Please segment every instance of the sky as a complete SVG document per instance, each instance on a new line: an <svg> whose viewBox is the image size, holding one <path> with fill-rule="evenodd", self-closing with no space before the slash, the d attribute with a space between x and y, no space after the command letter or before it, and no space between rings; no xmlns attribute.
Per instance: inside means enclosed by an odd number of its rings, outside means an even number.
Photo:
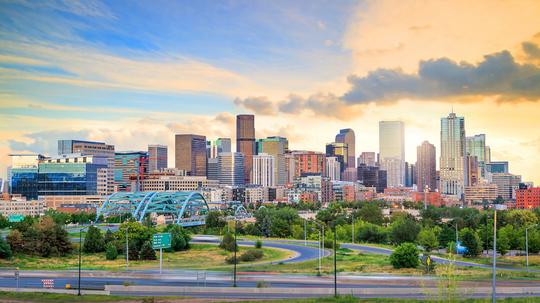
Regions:
<svg viewBox="0 0 540 303"><path fill-rule="evenodd" d="M290 148L323 151L326 143L332 142L341 128L352 128L356 135L356 151L378 151L378 122L382 120L400 120L405 122L406 160L416 162L416 147L426 140L436 145L438 158L440 142L440 119L452 111L465 118L466 135L484 134L492 152L492 160L510 161L510 173L522 175L524 181L540 182L540 4L537 0L503 1L494 0L464 1L318 1L96 1L52 1L0 0L0 177L5 177L10 161L8 154L28 152L55 155L58 139L82 139L102 141L115 145L117 150L145 150L148 143L169 145L169 166L174 166L174 133L192 133L206 135L208 139L235 137L235 114L256 113L256 137L279 135L288 137Z"/></svg>

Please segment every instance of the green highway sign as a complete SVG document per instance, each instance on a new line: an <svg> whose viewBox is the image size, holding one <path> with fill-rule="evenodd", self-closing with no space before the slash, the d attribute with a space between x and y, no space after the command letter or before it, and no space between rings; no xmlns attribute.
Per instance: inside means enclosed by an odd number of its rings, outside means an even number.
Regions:
<svg viewBox="0 0 540 303"><path fill-rule="evenodd" d="M20 214L13 214L9 216L8 221L11 222L20 222L24 220L24 216Z"/></svg>
<svg viewBox="0 0 540 303"><path fill-rule="evenodd" d="M157 249L170 248L171 246L171 234L169 233L158 233L153 235L153 239L152 244L153 249Z"/></svg>

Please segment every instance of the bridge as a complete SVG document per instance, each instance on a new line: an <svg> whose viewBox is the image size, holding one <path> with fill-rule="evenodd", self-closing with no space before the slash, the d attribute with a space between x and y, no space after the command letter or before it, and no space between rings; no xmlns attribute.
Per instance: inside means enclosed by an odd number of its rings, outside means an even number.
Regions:
<svg viewBox="0 0 540 303"><path fill-rule="evenodd" d="M209 208L203 196L198 192L118 192L108 196L103 205L97 210L96 222L101 215L105 217L129 214L138 221L142 222L146 215L153 214L151 213L170 215L174 218L175 223L185 227L192 226L204 225Z"/></svg>

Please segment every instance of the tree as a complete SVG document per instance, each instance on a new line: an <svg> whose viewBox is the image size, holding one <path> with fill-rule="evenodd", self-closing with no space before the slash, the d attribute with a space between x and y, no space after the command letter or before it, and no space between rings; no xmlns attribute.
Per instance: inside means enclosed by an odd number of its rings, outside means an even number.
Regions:
<svg viewBox="0 0 540 303"><path fill-rule="evenodd" d="M455 230L454 228L447 225L443 225L438 235L438 240L440 247L447 247L449 242L454 242L456 238Z"/></svg>
<svg viewBox="0 0 540 303"><path fill-rule="evenodd" d="M230 233L225 233L221 242L219 246L221 248L228 251L233 252L238 250L238 247L235 242L234 236Z"/></svg>
<svg viewBox="0 0 540 303"><path fill-rule="evenodd" d="M378 225L382 225L384 222L384 217L381 208L380 208L374 203L365 203L359 210L354 213L354 219L360 219L365 222L367 222Z"/></svg>
<svg viewBox="0 0 540 303"><path fill-rule="evenodd" d="M422 224L425 226L433 226L439 224L441 221L441 217L439 209L431 205L429 205L426 209L422 209L420 212L422 219Z"/></svg>
<svg viewBox="0 0 540 303"><path fill-rule="evenodd" d="M88 253L94 253L103 252L105 249L105 242L101 231L98 227L90 226L87 231L87 233L85 239L84 238L83 252Z"/></svg>
<svg viewBox="0 0 540 303"><path fill-rule="evenodd" d="M104 242L107 244L112 242L116 240L116 239L113 232L109 229L107 229L106 233L105 231Z"/></svg>
<svg viewBox="0 0 540 303"><path fill-rule="evenodd" d="M226 226L226 222L221 212L219 211L211 211L207 213L206 222L206 227L209 228L214 228L221 229Z"/></svg>
<svg viewBox="0 0 540 303"><path fill-rule="evenodd" d="M107 260L116 260L118 256L118 252L116 247L112 242L108 242L106 246L105 255Z"/></svg>
<svg viewBox="0 0 540 303"><path fill-rule="evenodd" d="M413 243L403 243L396 248L390 257L390 261L394 268L398 269L401 268L416 268L419 264L419 251Z"/></svg>
<svg viewBox="0 0 540 303"><path fill-rule="evenodd" d="M12 252L9 244L0 236L0 258L3 259L7 259L11 258L12 254Z"/></svg>
<svg viewBox="0 0 540 303"><path fill-rule="evenodd" d="M510 248L511 243L510 236L504 229L501 229L497 234L497 250L501 255L505 255L508 251Z"/></svg>
<svg viewBox="0 0 540 303"><path fill-rule="evenodd" d="M152 245L151 241L146 241L142 246L139 257L140 257L141 260L156 260L156 255L155 251L152 247Z"/></svg>
<svg viewBox="0 0 540 303"><path fill-rule="evenodd" d="M356 235L358 240L362 242L377 243L386 243L388 238L387 233L384 227L380 226L370 223L360 221L360 223L357 229Z"/></svg>
<svg viewBox="0 0 540 303"><path fill-rule="evenodd" d="M171 246L170 250L175 251L180 251L189 249L189 242L191 238L187 232L182 226L174 224L171 224L166 227L165 231L171 233Z"/></svg>
<svg viewBox="0 0 540 303"><path fill-rule="evenodd" d="M473 230L469 228L464 228L461 232L461 241L463 246L466 247L466 252L464 253L464 257L475 257L479 255L482 251L482 243L477 233Z"/></svg>
<svg viewBox="0 0 540 303"><path fill-rule="evenodd" d="M436 235L433 229L434 228L424 228L419 232L418 237L418 244L424 247L425 251L428 252L432 251L434 249L439 247L439 243Z"/></svg>
<svg viewBox="0 0 540 303"><path fill-rule="evenodd" d="M13 253L17 253L25 251L24 250L24 246L23 235L19 230L15 229L12 229L6 238L7 242L8 242Z"/></svg>
<svg viewBox="0 0 540 303"><path fill-rule="evenodd" d="M420 226L416 222L415 220L407 216L400 218L391 224L391 238L393 243L398 244L409 242L413 243L415 241L420 230Z"/></svg>
<svg viewBox="0 0 540 303"><path fill-rule="evenodd" d="M45 212L45 215L51 217L54 221L55 223L60 225L64 225L68 224L71 220L71 215L67 213L61 212L51 209L50 209Z"/></svg>
<svg viewBox="0 0 540 303"><path fill-rule="evenodd" d="M0 229L3 229L9 227L9 220L2 214L0 214Z"/></svg>

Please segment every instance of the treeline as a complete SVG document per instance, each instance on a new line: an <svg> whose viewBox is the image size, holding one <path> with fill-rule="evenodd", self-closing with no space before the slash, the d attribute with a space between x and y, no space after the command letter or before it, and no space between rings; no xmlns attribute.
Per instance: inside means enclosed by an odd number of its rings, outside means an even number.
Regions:
<svg viewBox="0 0 540 303"><path fill-rule="evenodd" d="M298 210L288 206L266 207L254 211L255 223L238 223L238 232L242 234L266 237L304 239L304 224L308 239L317 241L322 224L325 228L325 238L332 242L333 234L331 230L335 227L338 240L344 242L354 241L359 242L399 245L405 243L413 243L421 246L427 251L443 248L455 251L456 243L456 226L458 240L467 250L465 256L474 257L493 246L493 211L468 208L437 208L430 205L426 210L420 209L418 218L404 211L394 210L390 217L384 217L382 209L388 206L383 202L356 202L352 203L333 203L326 209L320 210L316 216L317 224L311 220L304 221L298 214ZM525 250L525 228L540 223L540 208L533 211L525 210L515 210L499 211L497 221L497 251L504 255L510 250ZM211 211L207 217L205 233L222 234L227 231L226 215L218 211ZM529 229L529 253L540 253L540 226ZM421 205L411 204L415 209Z"/></svg>

